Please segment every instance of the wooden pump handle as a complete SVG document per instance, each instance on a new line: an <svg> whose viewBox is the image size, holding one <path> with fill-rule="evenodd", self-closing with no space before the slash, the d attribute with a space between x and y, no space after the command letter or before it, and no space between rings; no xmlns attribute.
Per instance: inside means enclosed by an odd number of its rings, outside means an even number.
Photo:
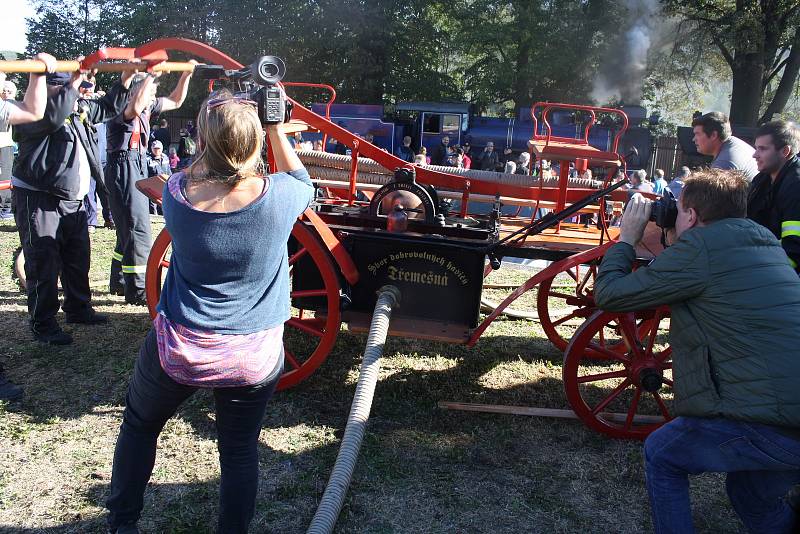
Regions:
<svg viewBox="0 0 800 534"><path fill-rule="evenodd" d="M45 66L44 62L33 59L28 60L0 61L0 72L35 73L45 73ZM120 63L99 63L91 68L101 72L121 72L127 70L135 70L144 71L148 70L148 66L147 62L122 62ZM149 69L155 72L191 72L196 68L194 64L186 62L162 62L154 65ZM81 69L81 63L78 61L57 61L56 66L56 71L61 72L73 72Z"/></svg>

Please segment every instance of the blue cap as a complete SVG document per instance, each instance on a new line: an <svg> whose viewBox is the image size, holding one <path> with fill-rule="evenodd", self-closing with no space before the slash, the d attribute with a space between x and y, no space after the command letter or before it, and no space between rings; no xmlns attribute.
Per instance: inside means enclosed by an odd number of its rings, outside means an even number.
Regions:
<svg viewBox="0 0 800 534"><path fill-rule="evenodd" d="M48 85L59 86L65 85L71 81L72 74L67 72L56 72L47 74L46 79Z"/></svg>

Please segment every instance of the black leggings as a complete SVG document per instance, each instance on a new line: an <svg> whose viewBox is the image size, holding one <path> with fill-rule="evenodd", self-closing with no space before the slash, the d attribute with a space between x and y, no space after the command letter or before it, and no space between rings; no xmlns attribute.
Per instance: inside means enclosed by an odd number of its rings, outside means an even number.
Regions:
<svg viewBox="0 0 800 534"><path fill-rule="evenodd" d="M127 395L122 425L115 449L110 496L105 505L110 510L109 525L112 529L137 521L143 507L143 495L153 469L156 455L156 441L164 425L182 403L198 389L180 384L171 379L161 368L155 332L151 330L141 348ZM267 402L273 393L281 374L281 366L262 383L253 386L213 389L216 408L216 420L221 471L220 504L218 531L226 533L246 533L253 516L258 483L258 438Z"/></svg>

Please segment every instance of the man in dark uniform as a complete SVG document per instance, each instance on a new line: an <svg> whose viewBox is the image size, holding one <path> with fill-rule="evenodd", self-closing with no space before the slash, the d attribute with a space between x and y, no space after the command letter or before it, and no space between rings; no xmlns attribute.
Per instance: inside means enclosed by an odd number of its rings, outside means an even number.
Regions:
<svg viewBox="0 0 800 534"><path fill-rule="evenodd" d="M800 162L797 155L800 148L800 133L794 124L779 120L764 124L757 130L755 138L756 149L754 155L759 172L753 179L748 194L748 217L771 231L781 242L791 264L796 270L800 270Z"/></svg>
<svg viewBox="0 0 800 534"><path fill-rule="evenodd" d="M61 329L55 317L59 307L57 282L60 274L64 293L64 308L67 323L98 324L107 322L107 317L96 313L92 308L88 275L90 263L90 246L83 200L89 190L91 179L102 180L102 170L93 125L114 117L127 104L128 92L133 73L123 73L120 83L115 84L104 98L93 100L79 99L78 87L86 76L77 72L71 75L59 73L48 75L48 99L44 119L17 127L16 134L20 147L12 179L16 221L24 253L31 328L36 341L63 346L72 342L72 337Z"/></svg>
<svg viewBox="0 0 800 534"><path fill-rule="evenodd" d="M113 294L124 295L127 304L146 305L144 284L147 258L152 244L151 235L148 198L134 187L137 180L148 177L146 152L150 127L151 115L161 113L179 108L185 100L192 72L184 72L172 93L167 97L156 98L157 83L155 75L147 74L139 81L125 109L107 124L107 165L105 169L105 179L117 235L116 244L112 259L109 290Z"/></svg>
<svg viewBox="0 0 800 534"><path fill-rule="evenodd" d="M163 151L163 145L161 141L156 140L151 142L150 149L150 153L147 160L148 170L148 177L161 176L165 181L172 173L169 158ZM149 210L150 214L155 214L162 215L161 206L150 200L149 203Z"/></svg>
<svg viewBox="0 0 800 534"><path fill-rule="evenodd" d="M159 122L159 128L154 132L153 139L161 142L164 150L168 150L171 144L171 137L168 122L166 119L162 118Z"/></svg>

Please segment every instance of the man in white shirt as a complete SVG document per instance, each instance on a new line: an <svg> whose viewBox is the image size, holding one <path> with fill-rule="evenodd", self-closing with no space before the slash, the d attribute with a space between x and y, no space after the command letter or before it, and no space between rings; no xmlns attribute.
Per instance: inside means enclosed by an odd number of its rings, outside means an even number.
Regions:
<svg viewBox="0 0 800 534"><path fill-rule="evenodd" d="M10 99L0 99L0 132L8 132L10 141L10 126L37 121L43 117L47 101L47 93L44 74L31 74L27 90L23 102L16 102ZM6 377L1 362L0 365L0 400L11 401L20 399L23 394L22 388L8 381ZM45 63L45 72L52 72L56 66L56 59L47 54L39 54L35 58ZM6 161L4 157L0 162L0 172L6 181L10 179L11 173L10 165L12 161ZM0 72L0 85L5 81L5 74Z"/></svg>

